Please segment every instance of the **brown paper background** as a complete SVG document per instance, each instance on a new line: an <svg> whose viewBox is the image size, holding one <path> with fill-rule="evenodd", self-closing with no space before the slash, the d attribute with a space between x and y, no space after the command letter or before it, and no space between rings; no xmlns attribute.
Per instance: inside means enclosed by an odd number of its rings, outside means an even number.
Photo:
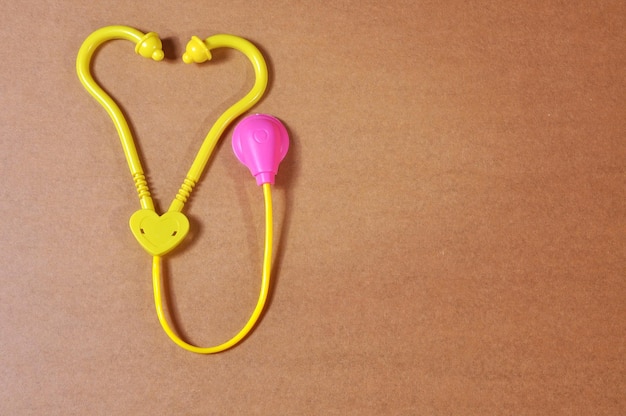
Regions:
<svg viewBox="0 0 626 416"><path fill-rule="evenodd" d="M619 1L579 2L356 1L310 2L283 1L77 2L4 2L1 31L0 141L0 414L7 415L382 415L514 414L519 415L626 415L626 330L626 170L626 3ZM75 74L75 56L83 40L97 27L123 23L165 38L166 63L155 63L136 56L129 41L108 42L96 56L93 72L128 113L158 209L167 209L201 141L216 117L252 85L252 70L237 52L217 51L211 64L186 67L179 58L189 37L231 32L250 39L265 52L272 73L269 91L255 110L279 116L289 128L293 143L275 184L275 274L271 299L257 328L240 346L219 355L201 356L179 349L162 332L154 312L149 257L133 239L126 222L139 205L116 132L106 113L83 89ZM209 346L226 340L244 324L259 290L263 231L263 195L245 168L231 154L229 129L185 210L192 222L192 237L167 260L166 287L176 328L191 342Z"/></svg>

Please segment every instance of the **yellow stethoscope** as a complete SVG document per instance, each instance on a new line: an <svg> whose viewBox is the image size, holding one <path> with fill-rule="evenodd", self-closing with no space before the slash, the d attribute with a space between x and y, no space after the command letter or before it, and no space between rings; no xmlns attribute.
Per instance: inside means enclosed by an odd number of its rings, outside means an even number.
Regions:
<svg viewBox="0 0 626 416"><path fill-rule="evenodd" d="M124 39L136 43L135 52L144 57L159 61L164 58L161 41L155 32L145 34L128 26L108 26L97 30L87 37L80 48L76 62L77 74L84 87L106 110L116 127L133 180L140 200L141 208L132 215L129 222L132 233L143 248L153 256L152 269L154 297L158 319L167 335L179 346L195 353L208 354L223 351L235 345L245 337L256 323L265 305L269 289L272 253L272 202L270 185L274 183L274 176L289 147L289 142L286 128L276 118L261 114L249 116L238 124L233 133L233 149L236 155L249 169L263 189L265 204L265 244L263 260L261 290L256 306L244 327L228 341L213 347L198 347L185 342L172 330L165 317L161 288L161 257L170 252L182 241L189 231L189 222L182 210L194 187L199 180L212 152L224 131L230 123L257 103L265 91L268 80L268 70L262 54L251 42L237 36L222 34L211 36L203 41L195 36L188 42L183 58L185 63L201 63L211 59L211 50L219 48L233 48L243 53L253 65L255 76L255 83L250 91L221 115L207 134L181 186L167 211L160 216L156 212L148 186L129 126L121 110L112 98L99 86L90 73L91 59L97 48L105 42L115 39Z"/></svg>

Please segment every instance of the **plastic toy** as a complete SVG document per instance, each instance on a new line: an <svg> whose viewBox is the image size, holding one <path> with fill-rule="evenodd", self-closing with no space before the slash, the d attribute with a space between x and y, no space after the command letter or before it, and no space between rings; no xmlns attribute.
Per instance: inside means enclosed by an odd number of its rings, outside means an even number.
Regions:
<svg viewBox="0 0 626 416"><path fill-rule="evenodd" d="M199 180L212 152L227 126L257 103L266 89L268 78L267 66L261 53L252 43L240 37L223 34L211 36L203 41L195 36L188 42L183 58L184 63L201 63L211 59L211 50L219 48L232 48L244 53L254 68L255 82L251 90L219 117L206 136L181 186L167 211L160 216L156 211L130 129L122 112L116 103L98 84L93 78L90 71L92 57L98 47L109 40L124 39L135 43L135 53L158 62L164 58L161 41L155 32L145 34L128 26L108 26L95 31L84 41L78 53L76 67L79 79L88 92L104 107L116 127L133 180L139 197L141 208L132 215L129 222L131 231L141 246L153 257L152 270L155 304L158 318L167 335L178 345L190 351L203 354L216 353L234 346L245 337L256 323L264 307L269 288L272 253L272 208L271 187L280 162L285 156L289 146L288 132L279 120L271 116L260 114L249 116L239 123L233 132L233 149L236 155L249 169L263 190L265 202L266 228L261 290L256 306L244 327L232 339L213 347L197 347L182 340L170 327L165 316L161 291L161 267L162 257L177 247L189 232L189 222L182 210L196 184Z"/></svg>

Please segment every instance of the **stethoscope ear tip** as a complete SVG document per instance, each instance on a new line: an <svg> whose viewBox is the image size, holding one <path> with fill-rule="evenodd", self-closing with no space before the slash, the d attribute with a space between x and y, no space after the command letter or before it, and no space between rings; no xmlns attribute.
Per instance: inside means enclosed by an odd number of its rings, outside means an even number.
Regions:
<svg viewBox="0 0 626 416"><path fill-rule="evenodd" d="M191 40L187 43L185 52L182 57L183 61L188 64L195 63L202 63L212 58L209 48L207 46L202 40L195 36L192 36Z"/></svg>
<svg viewBox="0 0 626 416"><path fill-rule="evenodd" d="M141 38L141 39L137 44L135 49L136 53L146 58L150 58L156 61L161 61L164 57L164 53L162 49L162 43L158 35L154 32L149 32Z"/></svg>

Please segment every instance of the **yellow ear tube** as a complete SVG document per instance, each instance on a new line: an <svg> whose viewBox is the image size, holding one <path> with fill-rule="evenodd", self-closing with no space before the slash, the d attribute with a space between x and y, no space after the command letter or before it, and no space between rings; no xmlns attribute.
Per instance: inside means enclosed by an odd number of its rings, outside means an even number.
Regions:
<svg viewBox="0 0 626 416"><path fill-rule="evenodd" d="M98 84L91 75L91 60L95 51L105 42L116 39L123 39L136 43L135 51L142 56L158 61L162 59L164 55L159 37L153 32L146 34L127 26L108 26L95 31L86 38L79 50L76 62L76 68L79 79L85 88L107 112L113 121L121 141L126 159L139 196L142 208L154 210L154 206L130 129L122 112L115 102Z"/></svg>
<svg viewBox="0 0 626 416"><path fill-rule="evenodd" d="M251 90L242 98L225 111L216 121L205 138L187 174L184 182L181 186L178 193L170 206L168 211L180 211L200 177L216 145L224 131L234 119L246 112L260 100L267 86L268 78L267 66L261 53L252 43L242 38L232 35L220 34L209 37L204 42L194 36L188 43L182 59L186 62L201 63L211 59L211 50L221 48L229 48L237 50L244 54L252 65L255 75L255 81Z"/></svg>
<svg viewBox="0 0 626 416"><path fill-rule="evenodd" d="M187 350L201 354L216 353L232 347L242 340L255 325L263 310L269 289L272 254L272 204L270 183L262 183L265 203L265 232L261 290L256 306L244 327L229 340L214 347L197 347L182 340L167 322L161 288L161 264L164 256L178 246L189 230L189 222L182 211L193 189L199 180L217 143L227 127L237 118L254 106L261 98L267 86L268 78L267 66L261 53L251 42L236 36L224 34L215 35L203 40L194 36L187 45L183 58L184 63L202 63L212 59L211 51L218 48L231 48L239 51L247 57L253 67L255 76L254 84L248 93L228 108L215 122L204 139L184 179L167 212L160 215L156 212L137 150L128 123L118 105L94 79L91 73L91 61L96 50L105 42L116 39L128 40L135 44L135 52L143 57L158 61L164 58L161 41L156 33L150 32L145 34L128 26L109 26L97 30L87 37L80 48L76 62L77 75L84 87L107 112L115 125L139 197L141 208L132 215L129 222L132 233L143 248L153 257L152 270L155 303L158 319L167 335L178 345Z"/></svg>

